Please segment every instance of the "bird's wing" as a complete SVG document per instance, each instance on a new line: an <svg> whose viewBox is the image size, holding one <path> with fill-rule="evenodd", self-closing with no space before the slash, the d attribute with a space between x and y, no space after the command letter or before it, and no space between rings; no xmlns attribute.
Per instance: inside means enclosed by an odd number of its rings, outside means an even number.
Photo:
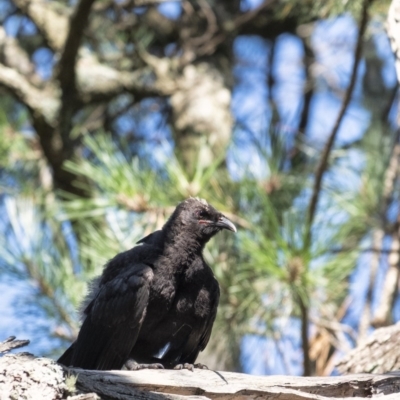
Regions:
<svg viewBox="0 0 400 400"><path fill-rule="evenodd" d="M213 291L213 301L210 310L209 316L204 325L204 329L198 331L197 329L193 331L189 332L189 336L185 344L183 353L181 350L181 355L179 359L178 359L180 363L194 363L198 356L199 352L204 350L208 343L211 335L213 325L216 317L220 293L219 288L217 281L215 281L216 285Z"/></svg>
<svg viewBox="0 0 400 400"><path fill-rule="evenodd" d="M73 366L88 369L106 370L111 369L121 369L137 339L146 311L149 296L150 284L153 278L153 272L151 267L145 264L136 264L125 268L111 279L101 284L96 295L86 309L86 316L75 344L73 357L71 362Z"/></svg>
<svg viewBox="0 0 400 400"><path fill-rule="evenodd" d="M215 299L213 303L210 311L210 315L207 322L206 327L201 338L200 337L199 346L199 351L203 351L207 345L209 341L211 335L212 329L217 313L218 306L220 294L219 286L217 281L215 281L216 283L215 292Z"/></svg>

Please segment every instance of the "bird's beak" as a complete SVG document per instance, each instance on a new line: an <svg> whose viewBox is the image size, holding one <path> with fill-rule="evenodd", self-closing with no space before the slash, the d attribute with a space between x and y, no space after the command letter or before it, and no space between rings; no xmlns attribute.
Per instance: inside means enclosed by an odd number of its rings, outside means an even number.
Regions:
<svg viewBox="0 0 400 400"><path fill-rule="evenodd" d="M223 229L227 229L233 232L237 232L237 230L235 226L229 219L224 216L220 216L222 217L219 217L218 221L215 225Z"/></svg>

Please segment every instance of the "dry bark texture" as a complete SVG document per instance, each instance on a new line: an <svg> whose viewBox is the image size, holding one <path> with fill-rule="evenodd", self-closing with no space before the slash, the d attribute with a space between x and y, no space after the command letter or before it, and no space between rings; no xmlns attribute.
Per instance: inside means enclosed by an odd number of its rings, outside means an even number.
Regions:
<svg viewBox="0 0 400 400"><path fill-rule="evenodd" d="M381 398L386 400L400 398L400 375L351 375L343 377L300 377L278 376L253 376L239 373L223 372L217 372L209 370L181 371L167 370L145 370L132 372L126 371L84 371L79 371L77 384L78 388L85 391L94 391L102 395L117 399L126 399L136 397L153 400L160 399L166 394L169 398L181 399L183 396L193 400L193 396L210 399L259 399L301 400L306 399L325 400L330 399Z"/></svg>
<svg viewBox="0 0 400 400"><path fill-rule="evenodd" d="M20 348L25 346L29 344L31 342L28 340L15 340L16 338L15 336L11 336L4 341L0 343L0 354L4 354L14 349Z"/></svg>
<svg viewBox="0 0 400 400"><path fill-rule="evenodd" d="M385 400L392 400L400 398L400 374L392 373L385 375L362 374L339 377L300 377L278 376L253 376L245 374L207 370L197 370L193 372L186 370L97 371L74 369L64 369L53 361L45 358L36 358L29 353L8 354L0 358L0 400L19 399L58 399L81 400L110 399L126 400L134 398L140 400L204 400L208 399L229 400L277 399L284 400L319 400L377 398ZM12 343L14 339L7 339L0 347L5 351L18 347L18 342Z"/></svg>
<svg viewBox="0 0 400 400"><path fill-rule="evenodd" d="M13 399L62 399L66 389L65 381L62 368L51 360L44 358L36 358L29 353L8 354L0 358L0 400Z"/></svg>
<svg viewBox="0 0 400 400"><path fill-rule="evenodd" d="M395 325L377 329L361 344L346 355L337 366L340 373L376 373L381 374L389 371L400 370L400 353L396 350L400 348L400 322Z"/></svg>

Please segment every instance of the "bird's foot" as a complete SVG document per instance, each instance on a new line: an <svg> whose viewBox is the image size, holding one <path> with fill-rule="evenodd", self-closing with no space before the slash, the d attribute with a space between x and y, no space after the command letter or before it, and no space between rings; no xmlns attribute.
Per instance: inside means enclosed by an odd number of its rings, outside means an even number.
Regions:
<svg viewBox="0 0 400 400"><path fill-rule="evenodd" d="M163 365L159 363L143 364L138 363L132 360L128 360L125 364L125 366L128 370L133 371L144 369L164 369L164 367Z"/></svg>
<svg viewBox="0 0 400 400"><path fill-rule="evenodd" d="M204 369L208 370L209 369L207 365L201 363L197 363L193 365L195 366L193 367L200 369Z"/></svg>
<svg viewBox="0 0 400 400"><path fill-rule="evenodd" d="M195 368L200 369L207 369L209 368L205 365L200 363L195 364L185 363L183 364L178 364L173 368L176 370L180 370L185 369L189 370L193 372Z"/></svg>

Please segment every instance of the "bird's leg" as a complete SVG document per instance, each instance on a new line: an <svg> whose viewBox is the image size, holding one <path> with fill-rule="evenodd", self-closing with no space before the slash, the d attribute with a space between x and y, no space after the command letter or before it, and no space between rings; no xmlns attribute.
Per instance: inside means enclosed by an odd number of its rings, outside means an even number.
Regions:
<svg viewBox="0 0 400 400"><path fill-rule="evenodd" d="M207 370L209 369L207 365L201 363L197 363L193 365L195 366L193 367L200 369L207 369Z"/></svg>
<svg viewBox="0 0 400 400"><path fill-rule="evenodd" d="M125 364L125 366L128 370L133 371L144 369L164 369L164 367L163 365L159 363L143 364L138 363L131 359L129 359Z"/></svg>
<svg viewBox="0 0 400 400"><path fill-rule="evenodd" d="M205 365L200 363L195 364L186 363L182 364L178 364L175 366L174 367L175 370L178 370L187 369L193 372L194 370L194 368L201 369L207 369L209 368Z"/></svg>

